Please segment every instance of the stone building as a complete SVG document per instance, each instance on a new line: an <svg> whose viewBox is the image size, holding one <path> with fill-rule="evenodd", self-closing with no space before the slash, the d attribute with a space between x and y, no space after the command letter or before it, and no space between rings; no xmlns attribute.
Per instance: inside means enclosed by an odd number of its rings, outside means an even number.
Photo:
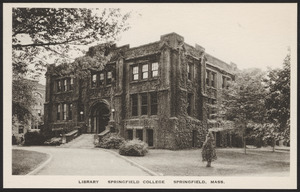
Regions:
<svg viewBox="0 0 300 192"><path fill-rule="evenodd" d="M159 41L137 47L131 48L127 45L113 48L111 60L103 70L92 70L89 77L79 79L71 76L62 76L57 73L59 66L49 65L46 74L45 129L59 133L71 131L77 129L85 133L99 134L114 130L126 139L138 138L146 142L150 147L174 149L196 147L201 147L204 141L208 130L207 119L210 115L206 103L216 99L219 86L226 86L226 81L233 78L232 73L234 66L221 61L206 53L204 48L198 45L194 47L185 43L183 37L175 33L162 35ZM87 55L91 56L96 53L101 45L89 48Z"/></svg>

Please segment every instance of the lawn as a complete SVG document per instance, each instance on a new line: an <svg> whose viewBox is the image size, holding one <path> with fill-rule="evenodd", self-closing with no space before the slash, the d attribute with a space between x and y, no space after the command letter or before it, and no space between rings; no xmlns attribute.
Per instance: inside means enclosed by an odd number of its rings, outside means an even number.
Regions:
<svg viewBox="0 0 300 192"><path fill-rule="evenodd" d="M12 174L15 175L24 175L35 169L39 164L47 160L48 156L47 154L38 152L23 150L13 149L12 152Z"/></svg>
<svg viewBox="0 0 300 192"><path fill-rule="evenodd" d="M289 175L290 160L290 156L289 152L274 152L266 150L256 149L248 149L246 154L243 153L243 149L231 148L226 148L222 149L217 149L216 151L218 159L212 163L212 168L207 168L205 162L202 162L201 153L201 149L182 150L176 151L156 149L149 150L149 153L142 157L126 157L131 160L161 175L174 176L252 176L285 176Z"/></svg>

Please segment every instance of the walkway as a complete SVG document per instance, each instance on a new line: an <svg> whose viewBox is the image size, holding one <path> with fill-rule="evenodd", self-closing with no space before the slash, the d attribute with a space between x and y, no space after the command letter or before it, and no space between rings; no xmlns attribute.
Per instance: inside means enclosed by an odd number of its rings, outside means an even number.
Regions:
<svg viewBox="0 0 300 192"><path fill-rule="evenodd" d="M62 145L60 145L60 147L67 148L94 148L94 134L83 134L81 135L67 143Z"/></svg>
<svg viewBox="0 0 300 192"><path fill-rule="evenodd" d="M127 161L110 152L98 148L92 149L85 149L54 147L16 147L22 149L35 151L52 154L52 159L46 166L36 173L38 175L81 175L114 176L149 176L149 174L141 169L133 165Z"/></svg>

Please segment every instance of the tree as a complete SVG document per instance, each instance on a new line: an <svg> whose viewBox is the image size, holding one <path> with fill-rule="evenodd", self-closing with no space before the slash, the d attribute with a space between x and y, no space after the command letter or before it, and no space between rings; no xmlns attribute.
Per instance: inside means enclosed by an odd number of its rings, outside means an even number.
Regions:
<svg viewBox="0 0 300 192"><path fill-rule="evenodd" d="M268 74L268 78L264 80L267 83L268 93L266 96L265 103L267 111L267 123L261 128L264 134L264 138L272 141L273 151L275 151L275 145L276 141L283 140L289 143L290 137L290 55L288 54L284 60L283 67L282 69L278 69L270 70Z"/></svg>
<svg viewBox="0 0 300 192"><path fill-rule="evenodd" d="M279 131L283 132L284 130L288 129L289 125L290 113L290 55L287 55L284 61L283 65L283 69L276 69L269 71L268 78L266 81L268 86L269 92L269 93L266 98L266 106L268 110L268 120L273 123L278 124L279 128Z"/></svg>
<svg viewBox="0 0 300 192"><path fill-rule="evenodd" d="M26 116L31 116L31 108L34 103L33 91L34 89L34 83L31 81L18 76L13 75L12 94L12 115L16 117L20 121L24 121L26 118ZM13 119L13 124L14 122L14 117Z"/></svg>
<svg viewBox="0 0 300 192"><path fill-rule="evenodd" d="M264 103L264 99L266 94L265 87L262 80L265 74L261 70L257 69L250 69L246 71L241 71L236 74L235 81L231 82L231 83L228 89L223 89L222 95L222 102L221 106L225 119L229 120L234 122L235 126L235 130L238 134L242 136L243 140L245 153L246 153L246 139L252 135L251 123L263 123L265 118L266 111Z"/></svg>
<svg viewBox="0 0 300 192"><path fill-rule="evenodd" d="M122 14L120 9L105 9L101 11L98 9L72 8L14 8L13 13L12 38L13 58L13 69L23 69L19 72L31 72L28 68L28 64L34 64L34 68L39 76L50 58L56 63L69 63L74 61L74 56L78 58L78 53L84 51L84 46L100 43L110 44L109 42L115 41L121 33L129 28L128 21L130 13Z"/></svg>
<svg viewBox="0 0 300 192"><path fill-rule="evenodd" d="M30 106L34 100L32 95L33 85L25 78L38 78L45 70L45 66L51 62L58 64L65 64L60 68L77 69L74 67L83 67L75 64L71 67L67 63L73 62L74 58L85 51L85 46L96 45L94 44L105 43L104 51L112 45L112 41L116 40L119 36L121 32L125 31L129 28L128 21L130 13L122 14L120 9L103 9L102 11L98 9L72 8L14 8L12 18L12 48L13 86L12 95L13 93L13 114L17 114L19 118L31 113ZM102 54L102 59L94 60L91 62L84 62L87 70L93 63L93 67L98 66L103 67L107 61L108 54ZM85 57L84 61L91 59Z"/></svg>

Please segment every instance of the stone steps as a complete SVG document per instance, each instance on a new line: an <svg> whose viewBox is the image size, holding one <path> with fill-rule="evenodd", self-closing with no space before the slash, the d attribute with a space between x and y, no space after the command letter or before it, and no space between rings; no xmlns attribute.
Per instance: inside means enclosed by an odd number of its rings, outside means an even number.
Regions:
<svg viewBox="0 0 300 192"><path fill-rule="evenodd" d="M60 147L67 148L92 148L96 147L94 145L94 134L83 134L81 135L67 143L60 145Z"/></svg>

